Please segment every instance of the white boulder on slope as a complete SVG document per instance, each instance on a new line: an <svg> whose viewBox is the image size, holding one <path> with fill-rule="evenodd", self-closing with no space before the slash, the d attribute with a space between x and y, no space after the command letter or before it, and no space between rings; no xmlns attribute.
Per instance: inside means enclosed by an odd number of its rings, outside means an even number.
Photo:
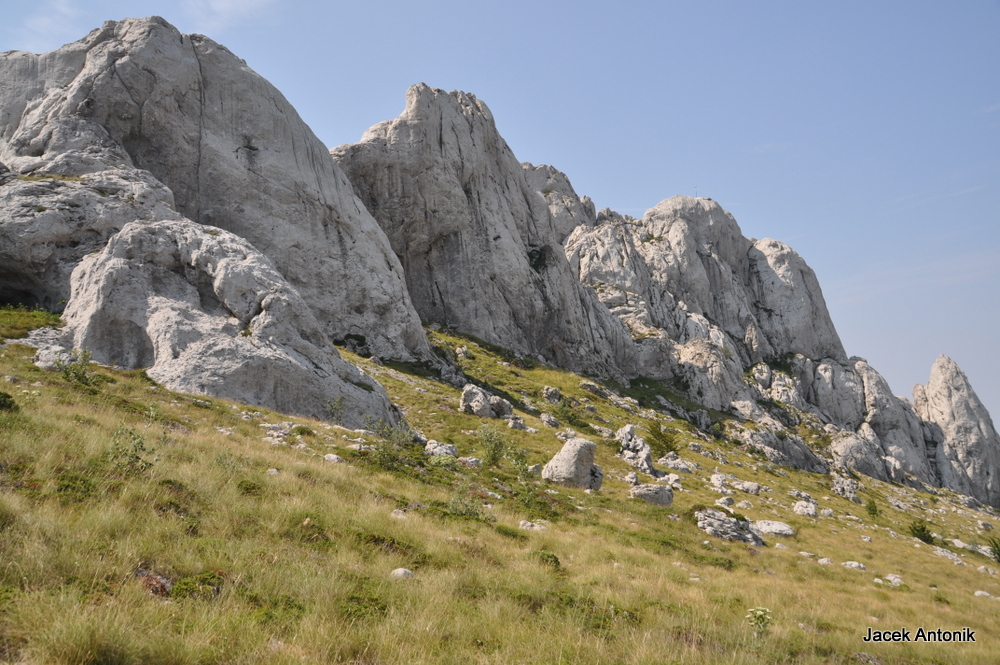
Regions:
<svg viewBox="0 0 1000 665"><path fill-rule="evenodd" d="M400 417L381 385L357 368L341 359L298 292L277 272L271 262L245 240L220 229L182 220L128 224L101 252L87 256L72 273L72 296L64 313L66 346L90 351L97 362L129 368L148 367L148 376L171 390L227 398L286 412L321 418L330 418L331 402L339 403L341 423L353 427L362 426L365 415L395 423Z"/></svg>

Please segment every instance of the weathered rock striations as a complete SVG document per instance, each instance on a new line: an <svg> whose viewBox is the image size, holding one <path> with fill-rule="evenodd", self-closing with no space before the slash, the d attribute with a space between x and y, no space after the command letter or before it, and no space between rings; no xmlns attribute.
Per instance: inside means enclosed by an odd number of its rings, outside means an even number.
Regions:
<svg viewBox="0 0 1000 665"><path fill-rule="evenodd" d="M301 294L331 338L341 338L350 333L364 335L373 353L400 357L429 356L426 339L407 296L401 267L385 238L323 146L279 92L223 46L201 35L183 35L161 18L110 21L81 40L40 56L19 52L0 54L0 161L21 175L46 171L70 177L140 168L171 190L178 211L194 221L223 228L245 238L266 255ZM68 231L49 230L61 245L91 245L105 241L120 219L152 219L166 217L139 209L141 202L116 212L88 217L88 222ZM0 286L20 297L15 285L36 288L20 274L38 274L41 266L21 268ZM66 277L65 264L79 258L76 252L61 250L48 260L61 266L42 273ZM45 303L55 297L51 288L28 294ZM113 183L123 199L139 195L121 183ZM65 213L63 226L73 226L74 215ZM157 194L153 198L168 204L168 197Z"/></svg>
<svg viewBox="0 0 1000 665"><path fill-rule="evenodd" d="M365 416L394 423L400 418L381 385L354 366L342 360L301 296L293 289L268 260L248 242L226 231L183 220L128 224L100 253L87 256L73 272L73 295L64 314L67 346L90 350L95 361L130 368L147 367L149 376L171 390L224 397L281 411L328 419L334 407L345 426L362 426Z"/></svg>
<svg viewBox="0 0 1000 665"><path fill-rule="evenodd" d="M330 151L354 184L355 191L383 228L403 265L410 296L422 319L447 325L525 354L540 355L558 365L579 371L618 378L637 375L635 351L627 330L571 272L559 244L572 221L587 222L592 208L578 198L563 175L543 168L522 167L499 134L487 105L470 94L437 90L421 84L408 89L406 108L398 118L373 126L357 144L344 145ZM549 198L534 190L527 180L533 183L553 182Z"/></svg>

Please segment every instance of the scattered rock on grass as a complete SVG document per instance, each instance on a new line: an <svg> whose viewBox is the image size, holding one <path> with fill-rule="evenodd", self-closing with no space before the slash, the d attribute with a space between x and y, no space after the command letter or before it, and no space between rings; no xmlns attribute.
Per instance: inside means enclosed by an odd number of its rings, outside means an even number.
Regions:
<svg viewBox="0 0 1000 665"><path fill-rule="evenodd" d="M796 514L808 517L817 517L816 504L808 501L798 501L793 506L793 512Z"/></svg>
<svg viewBox="0 0 1000 665"><path fill-rule="evenodd" d="M780 521L768 520L759 520L752 523L752 530L762 535L770 535L791 537L795 535L795 530L789 525Z"/></svg>
<svg viewBox="0 0 1000 665"><path fill-rule="evenodd" d="M441 443L433 439L427 441L424 451L426 455L435 456L439 456L448 455L457 457L457 447L451 444Z"/></svg>
<svg viewBox="0 0 1000 665"><path fill-rule="evenodd" d="M673 493L671 489L665 485L653 484L641 484L632 488L629 493L630 498L637 498L654 505L665 506L670 506L673 498Z"/></svg>
<svg viewBox="0 0 1000 665"><path fill-rule="evenodd" d="M751 523L731 517L718 510L710 508L695 512L698 527L710 535L727 540L740 541L759 546L765 543L757 533L751 531Z"/></svg>
<svg viewBox="0 0 1000 665"><path fill-rule="evenodd" d="M542 477L553 482L573 487L580 487L590 489L600 489L603 481L603 472L600 467L593 463L596 451L596 446L593 442L580 438L574 438L566 442L561 449L542 469Z"/></svg>

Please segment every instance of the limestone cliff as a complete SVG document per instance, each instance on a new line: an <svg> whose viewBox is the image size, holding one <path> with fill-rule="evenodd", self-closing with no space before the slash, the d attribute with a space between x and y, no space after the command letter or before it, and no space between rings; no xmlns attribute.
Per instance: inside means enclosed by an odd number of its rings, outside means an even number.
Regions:
<svg viewBox="0 0 1000 665"><path fill-rule="evenodd" d="M577 214L553 215L544 197L529 186L524 170L498 132L488 107L470 93L449 93L420 84L408 89L406 108L397 119L377 124L366 132L359 143L336 147L331 153L350 178L359 197L377 219L402 262L411 299L424 320L446 325L525 354L538 355L567 368L612 377L635 376L635 354L629 332L570 271L559 242L572 222L586 220L586 207L564 181L561 194L578 203Z"/></svg>
<svg viewBox="0 0 1000 665"><path fill-rule="evenodd" d="M91 181L90 174L136 180L135 169L144 170L170 190L177 211L192 220L229 230L246 239L271 259L291 285L299 290L328 334L337 339L351 333L366 336L370 348L378 354L403 357L429 354L420 322L407 297L401 267L386 240L320 142L281 94L226 48L201 35L184 35L159 17L108 22L79 41L43 55L14 52L0 54L0 160L20 175L48 172ZM6 268L0 287L4 292L31 289L33 298L49 305L68 291L67 265L102 243L134 213L136 219L158 219L165 215L130 210L89 215L73 230L50 230L59 243L85 247L75 252L60 250L32 265ZM120 196L127 208L140 207L138 194L119 182L106 193ZM70 212L53 223L72 226L80 215ZM49 288L37 288L38 274L51 276ZM14 205L20 224L33 214ZM15 231L23 240L31 235Z"/></svg>

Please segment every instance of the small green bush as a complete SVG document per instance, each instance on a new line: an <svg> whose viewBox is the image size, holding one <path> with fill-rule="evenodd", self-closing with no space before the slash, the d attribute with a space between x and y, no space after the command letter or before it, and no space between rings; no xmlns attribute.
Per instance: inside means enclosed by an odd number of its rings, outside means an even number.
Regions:
<svg viewBox="0 0 1000 665"><path fill-rule="evenodd" d="M510 439L497 427L493 425L481 425L476 433L477 444L483 449L483 465L487 468L491 468L499 466L506 453L512 446Z"/></svg>
<svg viewBox="0 0 1000 665"><path fill-rule="evenodd" d="M241 479L237 484L237 491L244 496L261 496L264 492L264 485L258 481L250 479Z"/></svg>
<svg viewBox="0 0 1000 665"><path fill-rule="evenodd" d="M84 350L73 350L68 359L60 358L55 361L55 367L67 382L86 387L93 387L97 382L96 374L90 370L91 352Z"/></svg>
<svg viewBox="0 0 1000 665"><path fill-rule="evenodd" d="M75 472L66 472L61 474L58 478L56 486L56 492L60 499L64 503L76 503L81 502L89 498L95 494L97 487L95 481L91 478L83 474Z"/></svg>
<svg viewBox="0 0 1000 665"><path fill-rule="evenodd" d="M649 425L647 443L649 444L655 460L663 456L670 452L675 452L679 449L676 440L676 433L666 431L661 424L656 423Z"/></svg>
<svg viewBox="0 0 1000 665"><path fill-rule="evenodd" d="M130 477L144 474L153 466L153 462L144 458L148 452L143 437L134 430L127 428L121 428L113 434L113 443L107 456L111 472L118 476Z"/></svg>
<svg viewBox="0 0 1000 665"><path fill-rule="evenodd" d="M558 571L561 567L561 563L557 555L550 551L546 550L536 550L533 554L542 564L551 568Z"/></svg>
<svg viewBox="0 0 1000 665"><path fill-rule="evenodd" d="M935 540L931 532L928 524L923 518L913 521L908 527L909 534L927 544L934 544Z"/></svg>
<svg viewBox="0 0 1000 665"><path fill-rule="evenodd" d="M4 392L0 392L0 411L4 411L15 412L19 410L19 408L12 396Z"/></svg>
<svg viewBox="0 0 1000 665"><path fill-rule="evenodd" d="M315 436L315 432L310 427L303 425L296 425L290 430L290 434L300 436Z"/></svg>
<svg viewBox="0 0 1000 665"><path fill-rule="evenodd" d="M470 495L465 495L453 498L448 503L446 508L447 516L467 519L487 521L492 521L492 516L487 516L484 512L480 500Z"/></svg>
<svg viewBox="0 0 1000 665"><path fill-rule="evenodd" d="M565 424L581 430L591 430L590 426L573 408L569 401L564 398L552 409L552 414L556 419Z"/></svg>
<svg viewBox="0 0 1000 665"><path fill-rule="evenodd" d="M996 537L990 537L987 541L988 546L990 550L992 558L1000 564L1000 540Z"/></svg>
<svg viewBox="0 0 1000 665"><path fill-rule="evenodd" d="M873 519L879 518L880 511L874 499L874 498L869 497L866 503L866 510L868 515Z"/></svg>
<svg viewBox="0 0 1000 665"><path fill-rule="evenodd" d="M345 411L346 408L343 396L341 396L327 402L327 407L331 421L338 424L342 424Z"/></svg>

